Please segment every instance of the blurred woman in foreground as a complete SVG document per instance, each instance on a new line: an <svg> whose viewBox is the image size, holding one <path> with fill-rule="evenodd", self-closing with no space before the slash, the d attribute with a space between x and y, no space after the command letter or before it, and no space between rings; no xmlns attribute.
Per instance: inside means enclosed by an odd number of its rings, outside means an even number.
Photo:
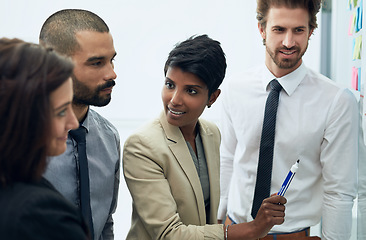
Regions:
<svg viewBox="0 0 366 240"><path fill-rule="evenodd" d="M0 43L0 207L0 239L40 239L89 239L87 230L80 214L74 206L66 201L61 194L54 189L52 185L41 176L47 166L46 157L58 155L66 151L66 142L68 131L78 127L78 123L72 110L71 105L73 94L71 77L73 66L71 61L57 54L38 45L24 42L18 39L11 39L1 38Z"/></svg>

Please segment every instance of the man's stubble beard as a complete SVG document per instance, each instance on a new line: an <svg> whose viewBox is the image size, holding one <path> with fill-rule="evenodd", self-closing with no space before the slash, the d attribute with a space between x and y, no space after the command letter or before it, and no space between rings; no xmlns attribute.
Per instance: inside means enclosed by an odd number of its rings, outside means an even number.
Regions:
<svg viewBox="0 0 366 240"><path fill-rule="evenodd" d="M281 69L291 69L295 67L299 62L302 58L306 51L308 46L308 44L307 43L306 47L302 53L300 47L294 46L296 47L288 48L284 47L278 48L275 49L275 52L272 52L265 43L266 50L269 55L274 63ZM297 58L293 60L286 59L280 60L278 56L280 50L289 50L287 51L295 50L299 54Z"/></svg>
<svg viewBox="0 0 366 240"><path fill-rule="evenodd" d="M95 89L91 89L83 83L81 82L73 75L72 77L73 83L74 92L73 103L75 105L90 105L100 107L108 105L111 100L111 94L106 95L106 96L101 98L100 93L103 89L111 87L115 85L115 81L114 80L110 80L108 81L104 84L99 86Z"/></svg>

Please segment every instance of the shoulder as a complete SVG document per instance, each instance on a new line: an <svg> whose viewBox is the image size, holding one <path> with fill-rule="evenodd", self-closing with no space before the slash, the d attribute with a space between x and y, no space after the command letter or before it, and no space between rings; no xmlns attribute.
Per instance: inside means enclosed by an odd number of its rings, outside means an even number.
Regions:
<svg viewBox="0 0 366 240"><path fill-rule="evenodd" d="M124 143L122 161L124 173L131 171L131 169L135 169L129 174L135 175L133 174L143 173L147 169L151 170L156 168L161 169L164 164L166 159L171 157L169 147L170 142L166 137L163 129L158 119L150 122L137 129L133 134L128 137ZM138 168L143 172L136 172Z"/></svg>
<svg viewBox="0 0 366 240"><path fill-rule="evenodd" d="M216 149L219 149L220 144L221 140L221 134L217 125L214 123L201 118L199 120L200 127L201 129L200 134L201 132L201 137L208 137L212 139L213 141L212 143L215 145L211 146Z"/></svg>
<svg viewBox="0 0 366 240"><path fill-rule="evenodd" d="M250 98L258 89L261 89L263 76L268 70L261 65L247 69L243 69L245 70L226 76L221 88L222 89L220 97L222 102L226 105L229 104L233 104L237 105L238 101L246 101L243 99Z"/></svg>
<svg viewBox="0 0 366 240"><path fill-rule="evenodd" d="M130 135L127 139L125 143L125 145L130 143L135 143L137 142L147 144L151 142L152 143L156 143L161 142L164 137L164 131L160 123L159 119L156 119L147 123L146 123L134 131L134 133Z"/></svg>
<svg viewBox="0 0 366 240"><path fill-rule="evenodd" d="M319 82L321 84L327 85L329 87L340 88L341 86L324 75L310 68L306 67L307 73L307 77L311 80Z"/></svg>
<svg viewBox="0 0 366 240"><path fill-rule="evenodd" d="M308 72L307 71L308 80L311 81L314 86L319 92L321 94L324 96L328 96L328 97L333 99L336 101L345 101L349 103L350 104L356 104L357 102L358 93L354 92L346 86L345 86L334 81L318 72L315 71L309 68L307 68Z"/></svg>
<svg viewBox="0 0 366 240"><path fill-rule="evenodd" d="M59 201L59 200L64 201L64 200L61 194L55 190L53 186L46 180L35 183L15 183L14 185L7 187L4 193L10 201L10 199L17 201L19 203L18 208L24 207L28 207L32 205L38 205L40 200L43 201L44 199ZM3 201L6 198L2 198Z"/></svg>
<svg viewBox="0 0 366 240"><path fill-rule="evenodd" d="M73 215L78 216L76 207L71 204L45 179L40 182L35 184L23 184L18 187L19 194L18 197L23 198L21 205L24 209L31 209L32 213L38 215L47 214L47 208L53 208L55 213L65 214L67 213Z"/></svg>
<svg viewBox="0 0 366 240"><path fill-rule="evenodd" d="M61 194L54 189L49 183L40 182L36 184L17 183L11 188L1 200L2 208L5 208L4 216L9 216L7 224L7 229L5 233L17 238L33 239L34 233L37 233L36 239L60 239L60 235L67 239L85 239L85 230L83 227L83 222L76 208L63 198ZM6 202L3 201L4 197L8 198Z"/></svg>
<svg viewBox="0 0 366 240"><path fill-rule="evenodd" d="M96 127L99 130L103 132L107 132L111 133L119 138L119 134L117 128L108 120L102 116L94 110L93 109L89 109L88 116L89 125L92 127Z"/></svg>
<svg viewBox="0 0 366 240"><path fill-rule="evenodd" d="M224 83L223 81L223 86L226 87L230 88L236 85L247 84L251 82L252 81L256 82L258 79L262 78L262 74L266 71L268 71L263 63L260 65L254 66L250 68L243 69L243 70L231 75L226 76Z"/></svg>
<svg viewBox="0 0 366 240"><path fill-rule="evenodd" d="M199 121L201 128L208 133L212 133L218 135L220 135L220 132L218 126L214 123L210 121L200 118Z"/></svg>

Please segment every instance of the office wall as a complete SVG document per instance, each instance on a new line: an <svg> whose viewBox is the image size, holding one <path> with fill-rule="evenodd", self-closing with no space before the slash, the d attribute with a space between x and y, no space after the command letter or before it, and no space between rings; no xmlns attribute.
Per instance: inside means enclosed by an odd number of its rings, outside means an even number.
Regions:
<svg viewBox="0 0 366 240"><path fill-rule="evenodd" d="M264 48L257 30L255 15L256 1L228 0L188 0L184 1L168 0L151 1L147 0L108 0L104 1L86 0L66 0L60 1L38 0L2 0L0 11L0 36L17 37L34 42L38 42L38 35L41 25L48 16L57 10L64 8L81 8L90 10L101 16L108 24L115 41L115 47L118 54L116 58L115 67L118 77L111 104L104 108L96 109L111 120L142 120L152 118L161 108L160 92L164 81L163 70L164 63L169 52L177 42L184 40L192 35L205 33L221 42L227 57L228 64L227 77L243 69L252 66L264 60ZM318 29L311 39L309 49L305 56L305 63L314 70L319 70L320 52L320 35Z"/></svg>
<svg viewBox="0 0 366 240"><path fill-rule="evenodd" d="M359 101L360 111L360 122L359 151L359 166L358 170L359 182L358 197L355 202L354 215L357 215L357 221L353 221L353 229L358 229L354 235L356 240L356 234L358 240L366 240L366 234L365 226L366 222L366 144L365 137L366 121L365 117L366 109L364 96L365 92L364 85L366 73L365 61L366 55L365 47L361 48L361 53L359 58L354 56L356 50L354 42L358 37L362 37L362 43L364 47L366 38L365 29L365 18L361 17L362 26L359 30L356 26L359 23L351 24L355 27L350 27L350 19L352 15L357 13L357 11L365 12L365 6L362 0L353 1L343 0L332 0L332 26L331 47L331 76L335 81L344 85L354 90L355 95ZM361 68L361 75L358 76L358 82L361 84L352 84L352 68Z"/></svg>

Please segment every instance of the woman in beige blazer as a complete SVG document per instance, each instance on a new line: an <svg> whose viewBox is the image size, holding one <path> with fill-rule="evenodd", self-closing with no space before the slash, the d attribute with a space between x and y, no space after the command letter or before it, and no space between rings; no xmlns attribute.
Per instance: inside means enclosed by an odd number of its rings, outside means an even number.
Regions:
<svg viewBox="0 0 366 240"><path fill-rule="evenodd" d="M226 69L226 59L219 42L203 36L192 37L176 46L170 53L164 69L166 78L162 93L164 109L159 118L141 128L126 140L123 153L123 166L124 176L133 201L132 223L127 239L131 240L166 239L256 239L265 235L274 224L281 224L284 220L284 204L286 200L280 196L275 196L265 199L256 219L252 222L233 225L229 228L217 223L217 210L219 202L219 155L220 133L216 125L199 118L206 106L210 107L220 94L219 86L224 78Z"/></svg>

